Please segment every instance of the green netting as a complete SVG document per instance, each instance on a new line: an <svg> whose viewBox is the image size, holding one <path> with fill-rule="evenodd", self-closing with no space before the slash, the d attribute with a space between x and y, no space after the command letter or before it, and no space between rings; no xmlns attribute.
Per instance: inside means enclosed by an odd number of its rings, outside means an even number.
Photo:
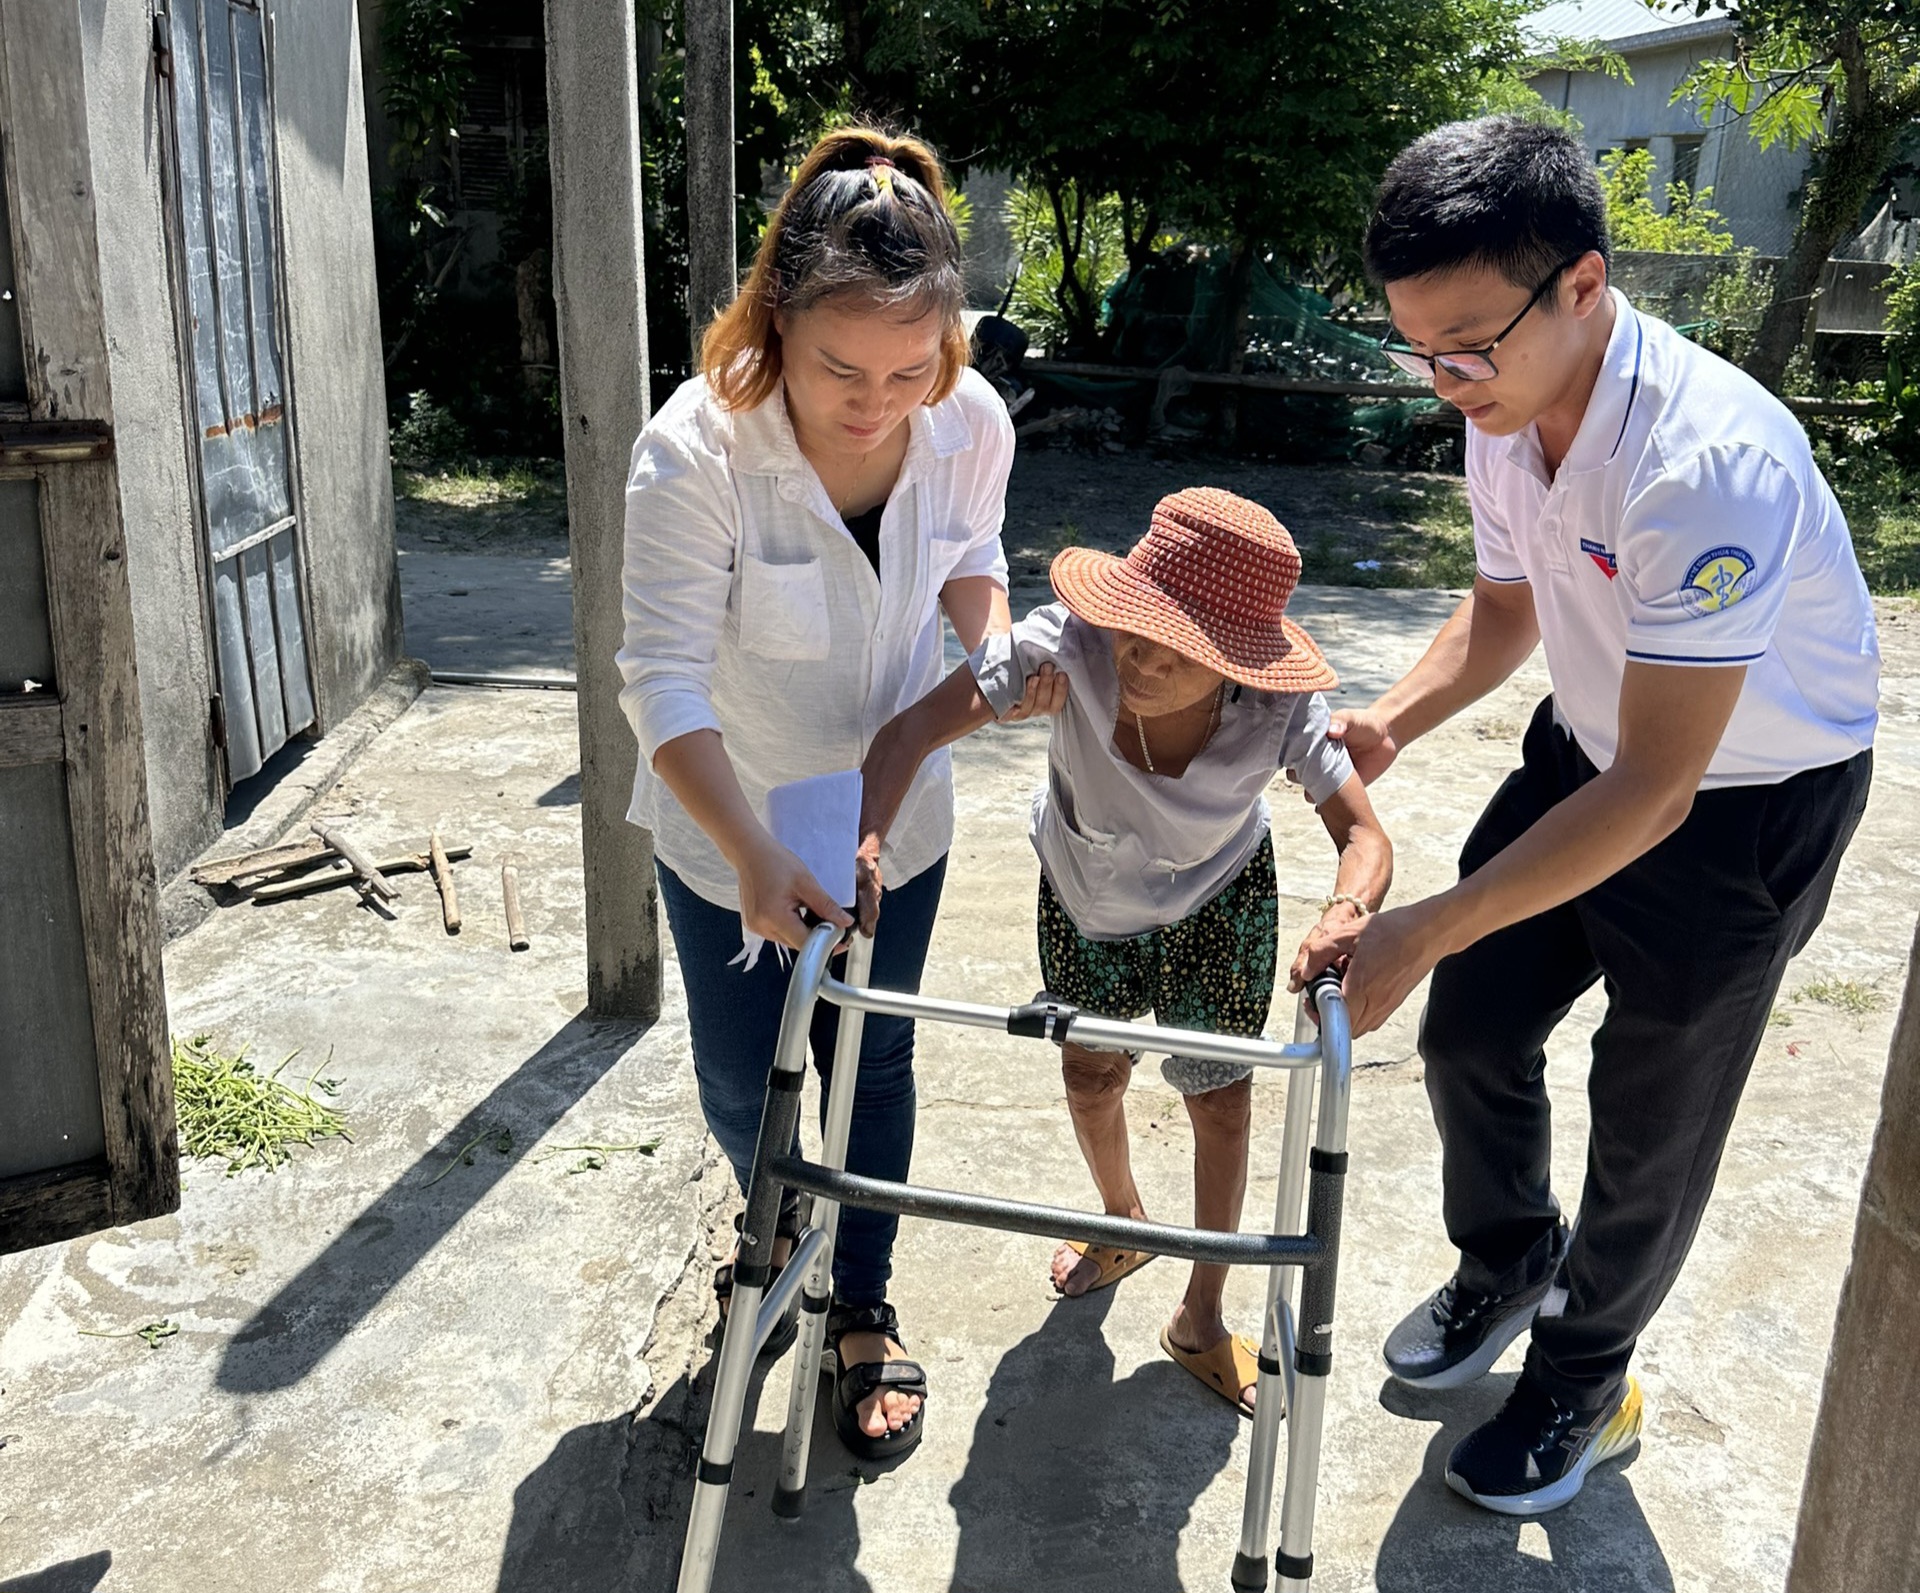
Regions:
<svg viewBox="0 0 1920 1593"><path fill-rule="evenodd" d="M1113 333L1112 358L1122 365L1217 370L1225 367L1231 331L1229 264L1224 252L1196 248L1160 255L1116 283L1105 299L1108 324ZM1331 319L1332 303L1311 289L1279 278L1258 260L1252 269L1244 372L1301 379L1392 382L1403 379L1368 335ZM1415 413L1435 407L1434 399L1383 399L1376 403L1327 397L1249 392L1243 400L1243 432L1259 427L1282 452L1299 457L1348 458L1368 442L1396 448L1408 439Z"/></svg>

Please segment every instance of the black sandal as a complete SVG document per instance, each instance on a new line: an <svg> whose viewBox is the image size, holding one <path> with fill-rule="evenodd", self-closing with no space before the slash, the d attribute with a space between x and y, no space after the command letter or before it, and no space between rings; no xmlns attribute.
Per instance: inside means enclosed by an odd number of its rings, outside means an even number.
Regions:
<svg viewBox="0 0 1920 1593"><path fill-rule="evenodd" d="M834 1389L833 1419L836 1431L847 1448L858 1458L873 1461L894 1459L916 1448L924 1434L924 1417L928 1388L925 1370L916 1362L908 1360L846 1364L838 1349L844 1335L855 1332L876 1332L905 1349L896 1312L888 1302L864 1306L833 1305L828 1319L826 1340L834 1352L837 1372ZM858 1410L861 1403L883 1389L918 1397L923 1404L902 1427L877 1437L867 1434L860 1425Z"/></svg>
<svg viewBox="0 0 1920 1593"><path fill-rule="evenodd" d="M720 1317L716 1337L716 1345L723 1341L729 1316L734 1284L735 1263L729 1261L716 1268L713 1279L713 1289L720 1308ZM759 1352L761 1356L778 1356L793 1344L798 1334L798 1301L797 1296L794 1305L769 1336ZM788 1191L784 1196L776 1224L775 1238L798 1242L801 1226L800 1196L797 1191ZM769 1286L781 1276L785 1263L771 1266ZM745 1213L741 1211L733 1220L737 1234L743 1229Z"/></svg>

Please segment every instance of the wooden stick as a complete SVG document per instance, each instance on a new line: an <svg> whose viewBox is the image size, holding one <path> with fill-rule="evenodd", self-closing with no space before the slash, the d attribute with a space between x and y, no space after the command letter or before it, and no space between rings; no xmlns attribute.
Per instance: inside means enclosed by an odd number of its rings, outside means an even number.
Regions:
<svg viewBox="0 0 1920 1593"><path fill-rule="evenodd" d="M247 893L254 903L267 904L358 881L360 877L350 865L337 861L333 866L320 871L258 887ZM426 854L406 854L378 860L376 865L382 874L432 871L432 859ZM449 861L460 861L471 856L471 847L458 846L444 849Z"/></svg>
<svg viewBox="0 0 1920 1593"><path fill-rule="evenodd" d="M430 835L430 855L433 875L442 900L444 925L448 934L457 934L461 927L461 917L456 886L452 877L447 854L443 847L439 833L436 828Z"/></svg>
<svg viewBox="0 0 1920 1593"><path fill-rule="evenodd" d="M397 888L385 879L376 864L336 827L332 827L315 819L310 825L311 830L348 862L374 895L383 900L394 900L398 894Z"/></svg>
<svg viewBox="0 0 1920 1593"><path fill-rule="evenodd" d="M513 864L509 863L502 867L502 887L509 938L510 949L517 952L528 949L530 945L520 904L516 869Z"/></svg>
<svg viewBox="0 0 1920 1593"><path fill-rule="evenodd" d="M336 854L324 843L315 838L260 850L213 859L194 866L191 872L192 882L202 885L234 885L251 876L273 874L328 859Z"/></svg>

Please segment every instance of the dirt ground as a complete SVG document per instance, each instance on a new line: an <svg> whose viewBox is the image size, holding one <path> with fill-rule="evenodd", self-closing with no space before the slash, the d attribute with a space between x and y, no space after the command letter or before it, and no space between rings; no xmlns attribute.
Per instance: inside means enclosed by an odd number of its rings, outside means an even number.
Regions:
<svg viewBox="0 0 1920 1593"><path fill-rule="evenodd" d="M1046 567L1060 548L1077 543L1123 552L1144 532L1153 503L1167 493L1193 484L1218 486L1261 502L1288 526L1303 554L1306 581L1329 586L1396 587L1466 584L1471 578L1470 536L1459 477L1356 467L1297 467L1207 455L1160 456L1142 449L1103 455L1022 448L1009 487L1005 538L1017 611L1045 598ZM564 490L556 464L543 460L504 479L398 471L397 524L402 552L523 552L559 559L567 553Z"/></svg>

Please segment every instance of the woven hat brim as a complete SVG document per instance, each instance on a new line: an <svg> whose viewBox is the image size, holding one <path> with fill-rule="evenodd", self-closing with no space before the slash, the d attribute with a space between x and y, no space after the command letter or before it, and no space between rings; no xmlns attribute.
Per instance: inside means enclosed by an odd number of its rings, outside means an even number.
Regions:
<svg viewBox="0 0 1920 1593"><path fill-rule="evenodd" d="M1076 547L1063 550L1053 561L1049 574L1056 593L1071 611L1091 625L1146 636L1240 684L1262 691L1297 693L1332 690L1339 679L1305 629L1283 615L1276 622L1248 627L1237 637L1211 634L1178 606L1171 596L1139 574L1126 560L1097 550Z"/></svg>

